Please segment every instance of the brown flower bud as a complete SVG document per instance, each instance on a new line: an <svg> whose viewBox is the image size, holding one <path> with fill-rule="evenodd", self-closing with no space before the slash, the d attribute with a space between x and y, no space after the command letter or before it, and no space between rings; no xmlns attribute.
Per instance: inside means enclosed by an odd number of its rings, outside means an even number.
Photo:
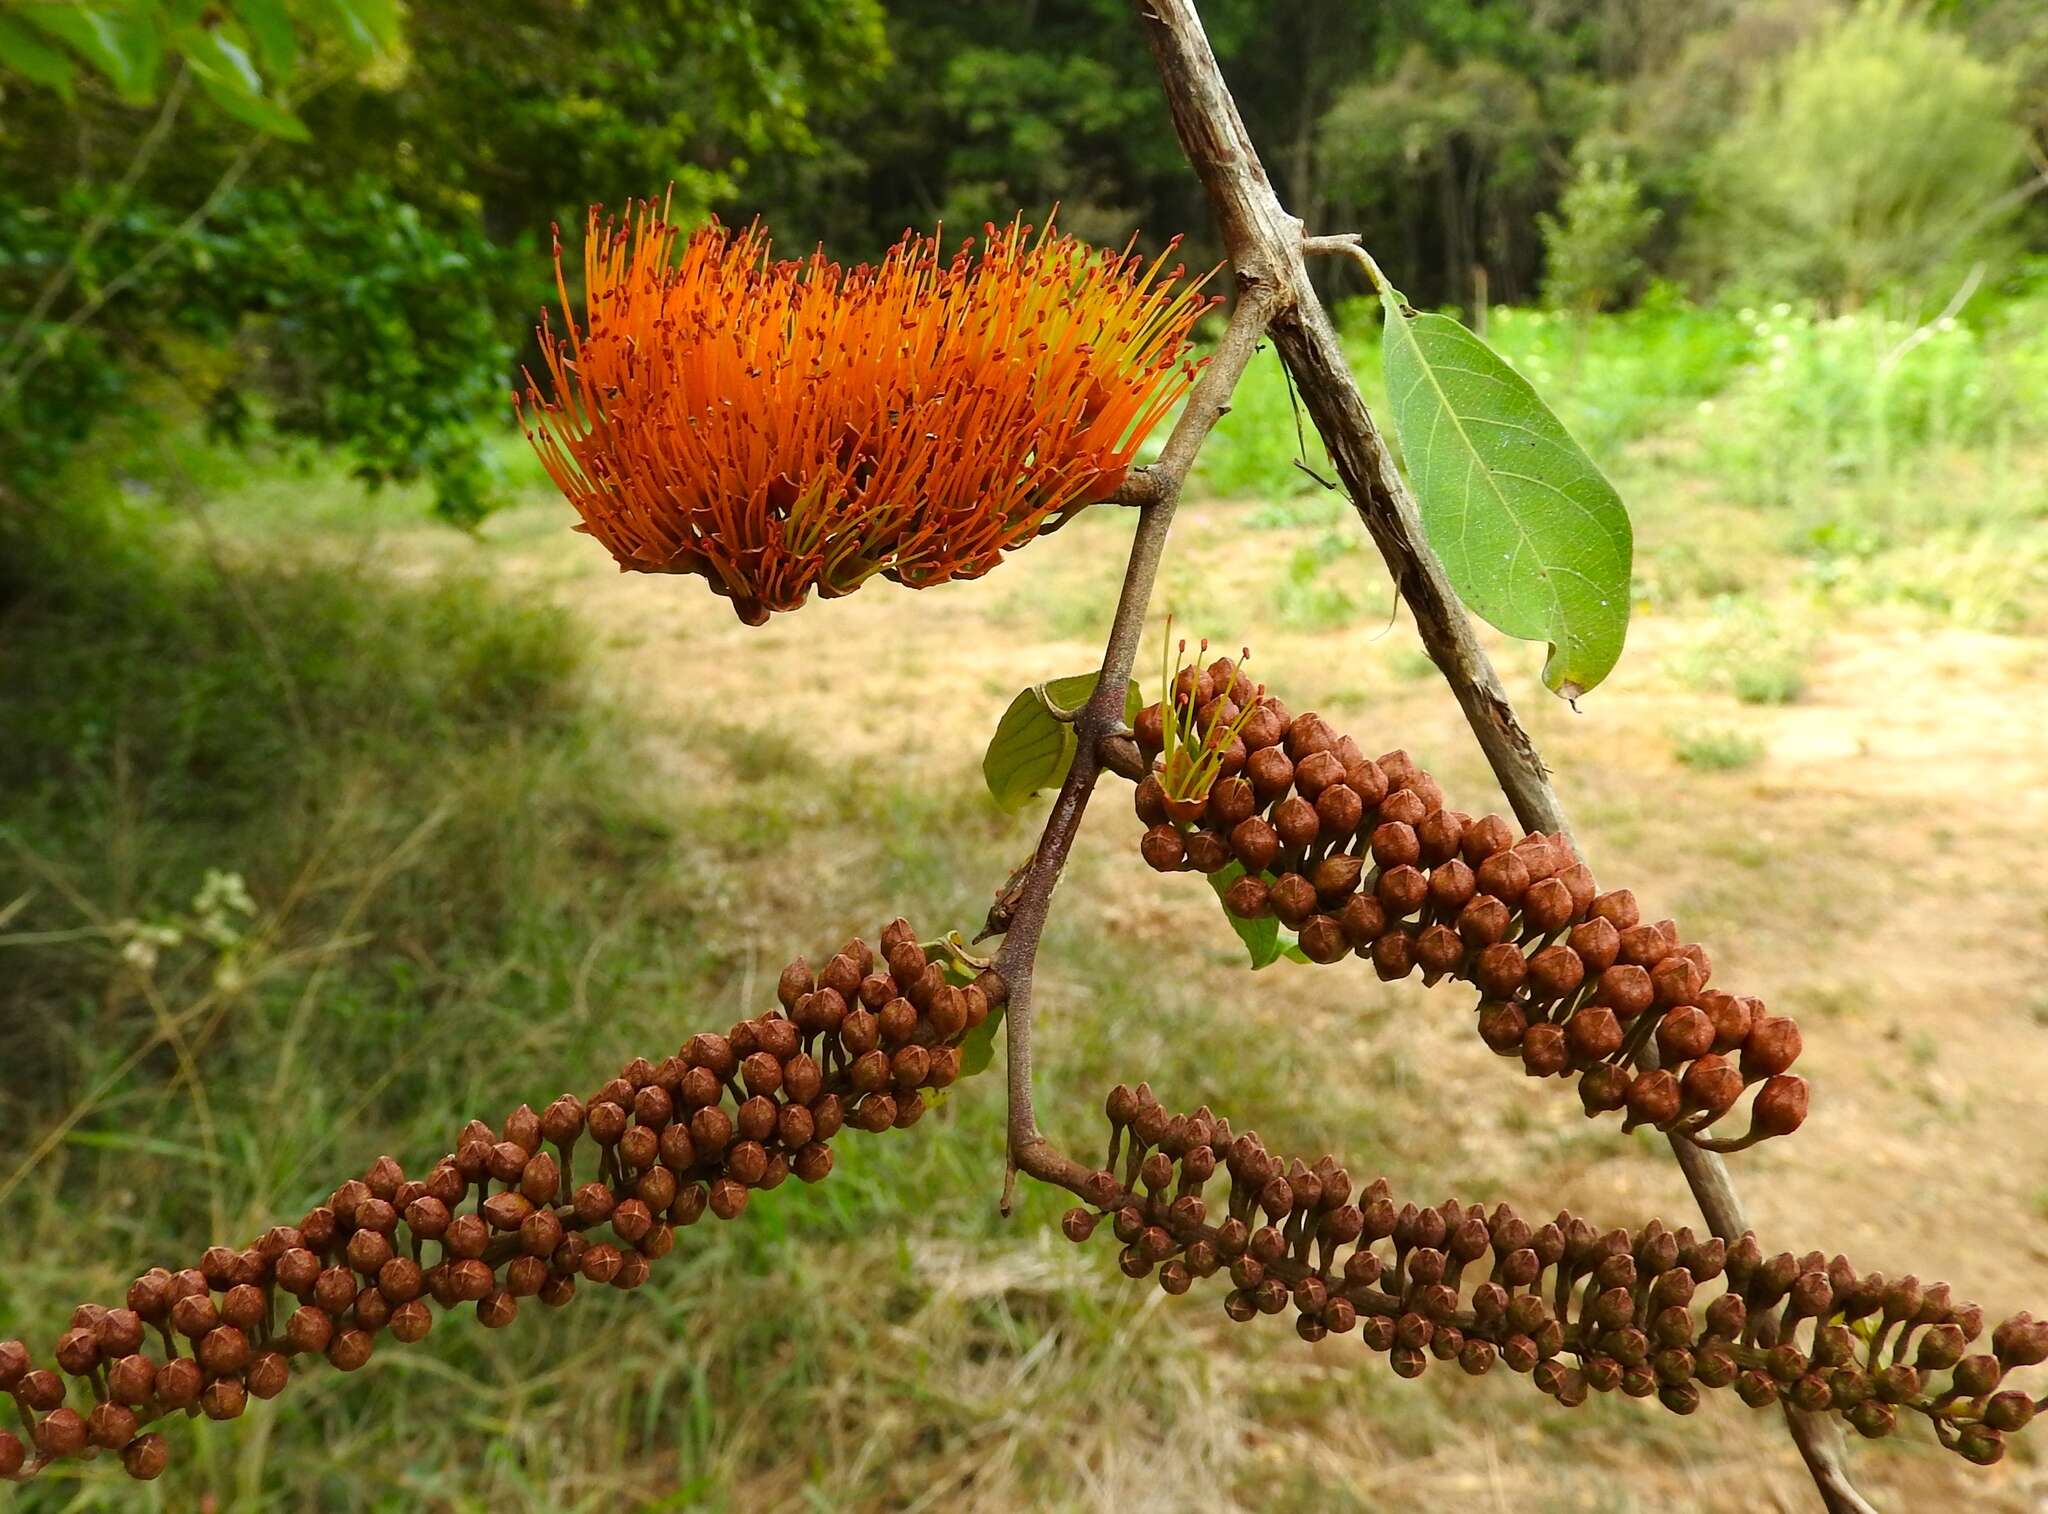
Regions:
<svg viewBox="0 0 2048 1514"><path fill-rule="evenodd" d="M2004 1433L2012 1433L2024 1429L2031 1421L2037 1412L2036 1406L2025 1392L2008 1391L1997 1394L1990 1399L1984 1411L1983 1422L1988 1428Z"/></svg>
<svg viewBox="0 0 2048 1514"><path fill-rule="evenodd" d="M1310 877L1320 901L1326 908L1335 909L1356 890L1364 865L1361 858L1345 853L1335 853L1316 863Z"/></svg>
<svg viewBox="0 0 2048 1514"><path fill-rule="evenodd" d="M1540 1022L1529 1027L1522 1040L1521 1054L1525 1069L1530 1075L1540 1077L1556 1075L1567 1069L1570 1059L1564 1028L1548 1022Z"/></svg>
<svg viewBox="0 0 2048 1514"><path fill-rule="evenodd" d="M57 1342L54 1354L60 1369L69 1374L78 1376L90 1373L100 1360L100 1353L94 1332L91 1328L77 1327L66 1332Z"/></svg>
<svg viewBox="0 0 2048 1514"><path fill-rule="evenodd" d="M507 1192L494 1195L486 1200L482 1207L482 1216L491 1228L501 1231L516 1231L535 1207L519 1192ZM374 1271L389 1259L390 1247L387 1240L383 1247L385 1255L372 1266L357 1265L361 1271ZM355 1248L353 1240L350 1249L351 1260L355 1260Z"/></svg>
<svg viewBox="0 0 2048 1514"><path fill-rule="evenodd" d="M1660 1129L1674 1121L1681 1112L1682 1098L1678 1081L1670 1071L1662 1068L1638 1074L1630 1087L1627 1101L1628 1113L1626 1124L1630 1129L1639 1124L1648 1124Z"/></svg>
<svg viewBox="0 0 2048 1514"><path fill-rule="evenodd" d="M1613 1010L1617 1017L1625 1023L1649 1008L1654 1001L1654 994L1647 971L1638 965L1620 964L1606 969L1598 976L1593 1001Z"/></svg>
<svg viewBox="0 0 2048 1514"><path fill-rule="evenodd" d="M1530 885L1529 869L1521 853L1511 849L1494 853L1475 867L1475 881L1480 892L1497 898L1512 908L1520 904Z"/></svg>
<svg viewBox="0 0 2048 1514"><path fill-rule="evenodd" d="M1739 1098L1744 1086L1740 1073L1720 1055L1710 1053L1695 1060L1684 1072L1681 1084L1683 1101L1687 1110L1707 1112L1717 1117L1727 1111Z"/></svg>
<svg viewBox="0 0 2048 1514"><path fill-rule="evenodd" d="M1752 1080L1784 1073L1796 1059L1802 1049L1802 1039L1796 1023L1790 1019L1765 1014L1756 1019L1742 1045L1740 1064L1745 1077Z"/></svg>
<svg viewBox="0 0 2048 1514"><path fill-rule="evenodd" d="M1619 935L1611 923L1603 919L1594 918L1573 926L1564 941L1580 958L1587 973L1597 977L1615 963L1619 949Z"/></svg>
<svg viewBox="0 0 2048 1514"><path fill-rule="evenodd" d="M1654 924L1638 924L1621 930L1619 960L1625 964L1641 966L1646 970L1654 967L1673 952L1673 942Z"/></svg>
<svg viewBox="0 0 2048 1514"><path fill-rule="evenodd" d="M1384 821L1372 831L1369 844L1372 857L1376 865L1385 870L1400 866L1413 866L1421 861L1422 854L1418 836L1413 827L1399 821Z"/></svg>
<svg viewBox="0 0 2048 1514"><path fill-rule="evenodd" d="M1325 748L1311 753L1297 760L1293 784L1304 797L1313 803L1326 790L1344 782L1344 764L1334 750Z"/></svg>
<svg viewBox="0 0 2048 1514"><path fill-rule="evenodd" d="M1521 906L1525 922L1530 929L1543 934L1561 929L1571 921L1573 907L1569 890L1556 877L1547 877L1530 884L1522 896Z"/></svg>
<svg viewBox="0 0 2048 1514"><path fill-rule="evenodd" d="M1768 1078L1753 1102L1751 1134L1756 1138L1791 1134L1804 1122L1809 1106L1809 1092L1805 1080L1796 1075L1786 1074Z"/></svg>
<svg viewBox="0 0 2048 1514"><path fill-rule="evenodd" d="M1346 785L1339 783L1325 788L1315 800L1314 808L1319 819L1321 839L1335 841L1354 835L1364 818L1365 805L1359 796Z"/></svg>
<svg viewBox="0 0 2048 1514"><path fill-rule="evenodd" d="M1298 764L1316 753L1331 750L1337 745L1338 735L1320 715L1313 712L1303 712L1289 724L1285 740L1286 752Z"/></svg>
<svg viewBox="0 0 2048 1514"><path fill-rule="evenodd" d="M194 1340L202 1337L220 1324L218 1311L209 1294L202 1292L187 1295L177 1300L171 1311L171 1325L178 1333Z"/></svg>
<svg viewBox="0 0 2048 1514"><path fill-rule="evenodd" d="M198 1340L195 1353L208 1374L219 1375L239 1373L247 1366L251 1356L251 1347L244 1332L232 1326L223 1325Z"/></svg>
<svg viewBox="0 0 2048 1514"><path fill-rule="evenodd" d="M1388 931L1372 943L1370 954L1375 970L1383 981L1395 981L1408 975L1414 968L1414 948L1412 938L1402 931L1397 929Z"/></svg>
<svg viewBox="0 0 2048 1514"><path fill-rule="evenodd" d="M1705 1054L1711 1049L1715 1037L1712 1022L1701 1009L1687 1005L1669 1009L1658 1022L1656 1032L1659 1059L1667 1065L1674 1066Z"/></svg>
<svg viewBox="0 0 2048 1514"><path fill-rule="evenodd" d="M1698 1006L1708 1017L1714 1028L1713 1051L1725 1053L1739 1048L1745 1041L1752 1023L1752 1004L1760 1005L1759 1001L1737 997L1719 990L1710 989L1701 993L1697 1001Z"/></svg>
<svg viewBox="0 0 2048 1514"><path fill-rule="evenodd" d="M128 1407L114 1402L103 1402L94 1406L86 1420L87 1435L91 1444L104 1449L119 1450L134 1438L140 1427L138 1416Z"/></svg>
<svg viewBox="0 0 2048 1514"><path fill-rule="evenodd" d="M2032 1366L2048 1360L2048 1320L2037 1320L2023 1310L1999 1324L1993 1332L1993 1352L2006 1369ZM1888 1318L1892 1315L1891 1305L1888 1299L1886 1310Z"/></svg>
<svg viewBox="0 0 2048 1514"><path fill-rule="evenodd" d="M1383 872L1375 884L1375 895L1390 919L1400 919L1415 914L1428 899L1428 877L1415 867L1402 864Z"/></svg>
<svg viewBox="0 0 2048 1514"><path fill-rule="evenodd" d="M1504 941L1483 948L1475 956L1472 969L1472 980L1486 997L1498 999L1513 998L1521 988L1527 975L1527 962L1519 946Z"/></svg>
<svg viewBox="0 0 2048 1514"><path fill-rule="evenodd" d="M1333 963L1348 955L1351 948L1338 921L1327 914L1316 914L1308 918L1300 927L1299 944L1303 953L1313 962L1324 964Z"/></svg>
<svg viewBox="0 0 2048 1514"><path fill-rule="evenodd" d="M1321 830L1321 820L1313 804L1297 795L1285 799L1275 806L1272 813L1272 825L1284 847L1296 850L1305 848L1317 840Z"/></svg>
<svg viewBox="0 0 2048 1514"><path fill-rule="evenodd" d="M1214 830L1226 834L1235 826L1256 812L1259 803L1255 788L1249 779L1240 774L1219 779L1210 789L1205 810L1205 820Z"/></svg>
<svg viewBox="0 0 2048 1514"><path fill-rule="evenodd" d="M1443 924L1434 924L1425 927L1416 938L1415 949L1417 961L1426 974L1443 975L1453 973L1463 961L1464 943L1455 931Z"/></svg>
<svg viewBox="0 0 2048 1514"><path fill-rule="evenodd" d="M1555 943L1537 951L1527 961L1527 986L1531 996L1540 1002L1562 999L1577 991L1585 976L1585 968L1578 956L1566 945Z"/></svg>
<svg viewBox="0 0 2048 1514"><path fill-rule="evenodd" d="M1651 979L1656 1002L1663 1007L1691 1005L1704 988L1704 976L1693 960L1682 952L1674 952L1651 967Z"/></svg>
<svg viewBox="0 0 2048 1514"><path fill-rule="evenodd" d="M79 1456L84 1452L89 1442L89 1435L85 1420L74 1409L56 1408L35 1426L35 1438L42 1455L53 1460Z"/></svg>
<svg viewBox="0 0 2048 1514"><path fill-rule="evenodd" d="M1384 908L1375 897L1356 893L1346 901L1337 918L1346 939L1354 948L1368 947L1386 931L1387 921Z"/></svg>
<svg viewBox="0 0 2048 1514"><path fill-rule="evenodd" d="M285 1336L295 1349L302 1352L315 1352L324 1351L334 1332L333 1314L317 1305L305 1305L295 1310L286 1322ZM162 1374L159 1373L157 1390L160 1396L163 1390Z"/></svg>
<svg viewBox="0 0 2048 1514"><path fill-rule="evenodd" d="M1623 1032L1617 1017L1605 1006L1595 1004L1579 1009L1566 1025L1567 1041L1574 1064L1583 1065L1604 1060L1620 1049L1623 1041Z"/></svg>
<svg viewBox="0 0 2048 1514"><path fill-rule="evenodd" d="M1141 840L1140 851L1147 865L1161 872L1172 872L1181 869L1186 857L1184 840L1179 829L1170 824L1160 824L1148 829Z"/></svg>
<svg viewBox="0 0 2048 1514"><path fill-rule="evenodd" d="M1427 814L1416 828L1424 863L1436 867L1457 858L1463 842L1464 818L1455 812L1439 808ZM1469 873L1469 868L1461 861L1459 865Z"/></svg>
<svg viewBox="0 0 2048 1514"><path fill-rule="evenodd" d="M1460 912L1457 921L1457 928L1462 940L1470 947L1485 947L1504 942L1512 927L1512 912L1502 900L1486 895L1473 898Z"/></svg>
<svg viewBox="0 0 2048 1514"><path fill-rule="evenodd" d="M1486 858L1511 848L1514 838L1513 829L1505 819L1498 815L1487 815L1466 825L1463 829L1461 849L1465 861L1476 869Z"/></svg>
<svg viewBox="0 0 2048 1514"><path fill-rule="evenodd" d="M1284 874L1270 886L1268 893L1270 907L1274 915L1289 927L1298 927L1317 911L1318 901L1315 889L1309 880L1296 873Z"/></svg>
<svg viewBox="0 0 2048 1514"><path fill-rule="evenodd" d="M1261 878L1248 873L1234 880L1224 892L1224 904L1229 913L1238 919L1261 919L1270 912L1269 889Z"/></svg>
<svg viewBox="0 0 2048 1514"><path fill-rule="evenodd" d="M368 1332L358 1329L348 1329L337 1334L327 1346L325 1354L329 1363L341 1372L353 1372L366 1365L374 1351L374 1339Z"/></svg>

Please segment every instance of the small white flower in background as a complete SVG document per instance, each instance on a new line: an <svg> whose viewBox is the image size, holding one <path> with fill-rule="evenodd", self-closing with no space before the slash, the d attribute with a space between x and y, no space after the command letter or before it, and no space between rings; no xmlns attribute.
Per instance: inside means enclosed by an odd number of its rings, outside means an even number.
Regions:
<svg viewBox="0 0 2048 1514"><path fill-rule="evenodd" d="M192 905L196 928L201 935L217 946L230 947L243 938L234 916L246 917L255 914L255 904L240 873L208 869Z"/></svg>

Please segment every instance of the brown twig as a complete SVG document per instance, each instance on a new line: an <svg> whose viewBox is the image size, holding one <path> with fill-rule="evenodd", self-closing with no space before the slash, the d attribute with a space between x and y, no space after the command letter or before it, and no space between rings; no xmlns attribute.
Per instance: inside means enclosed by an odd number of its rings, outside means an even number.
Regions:
<svg viewBox="0 0 2048 1514"><path fill-rule="evenodd" d="M1303 252L1339 250L1356 239L1320 238L1305 244L1302 225L1280 205L1211 50L1193 0L1133 0L1139 21L1157 63L1177 135L1211 203L1233 267L1257 267L1283 291L1270 331L1343 483L1410 608L1426 650L1445 676L1519 821L1530 830L1570 832L1564 811L1543 764L1421 529L1419 513L1360 394L1333 326L1307 278ZM1791 1432L1831 1514L1876 1514L1853 1486L1842 1464L1840 1432L1819 1420L1787 1412ZM1748 1228L1724 1161L1676 1135L1671 1144L1703 1214L1715 1233L1731 1240Z"/></svg>
<svg viewBox="0 0 2048 1514"><path fill-rule="evenodd" d="M1007 1036L1008 1142L1010 1165L1040 1179L1074 1190L1090 1171L1057 1149L1037 1129L1032 1097L1032 971L1050 904L1104 761L1102 747L1122 731L1126 690L1165 542L1187 472L1212 427L1227 410L1230 396L1279 305L1279 282L1256 263L1237 263L1238 302L1222 340L1201 373L1157 463L1140 472L1141 513L1094 692L1074 723L1078 749L1014 899L996 970L1008 986Z"/></svg>

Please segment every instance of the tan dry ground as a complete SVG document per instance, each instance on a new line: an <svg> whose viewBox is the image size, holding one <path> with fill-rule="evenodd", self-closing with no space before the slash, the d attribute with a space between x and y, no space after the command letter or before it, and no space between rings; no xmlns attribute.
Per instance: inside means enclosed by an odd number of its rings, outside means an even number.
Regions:
<svg viewBox="0 0 2048 1514"><path fill-rule="evenodd" d="M1817 1109L1801 1135L1735 1159L1736 1176L1767 1248L1843 1250L1862 1266L1948 1279L1995 1313L2048 1300L2048 869L2027 860L2048 828L2048 645L2037 639L1835 623L1822 638L1801 700L1769 709L1686 689L1669 669L1702 628L1682 614L1643 615L1618 675L1576 714L1540 690L1532 648L1495 648L1604 886L1626 885L1712 950L1716 978L1800 1017ZM1790 1511L1816 1502L1776 1421L1717 1394L1690 1424L1626 1400L1564 1415L1507 1374L1472 1384L1441 1367L1411 1386L1342 1339L1306 1349L1279 1323L1226 1329L1214 1295L1173 1302L1133 1287L1129 1328L1214 1337L1216 1352L1165 1391L1183 1405L1169 1442L1117 1409L1117 1385L1050 1402L1077 1421L1035 1430L1068 1443L1076 1467L1059 1502L1075 1509L1442 1507L1476 1510ZM518 582L576 608L596 636L602 680L644 709L659 763L663 723L734 718L824 748L838 766L901 763L949 784L971 769L1002 705L1024 682L1093 666L1130 525L1100 511L982 581L916 595L883 585L749 631L692 581L619 576L552 512L524 511L493 526L487 550ZM1662 1141L1589 1126L1567 1088L1534 1084L1483 1050L1457 991L1380 986L1360 964L1245 975L1210 895L1192 879L1157 880L1140 869L1125 791L1106 787L1060 902L1054 932L1108 932L1157 944L1160 973L1187 974L1250 1036L1285 1038L1300 1072L1287 1096L1311 1108L1355 1080L1400 1134L1393 1150L1348 1149L1341 1116L1322 1123L1338 1153L1422 1202L1454 1191L1545 1213L1566 1204L1609 1224L1696 1217ZM1302 531L1243 531L1244 507L1210 503L1185 509L1155 611L1230 648L1250 638L1260 674L1297 709L1318 707L1372 750L1404 745L1437 772L1461 808L1500 803L1441 685L1416 661L1410 627L1379 618L1317 633L1269 630L1272 586ZM1990 1472L1966 1468L1917 1429L1880 1448L1851 1447L1858 1477L1887 1510L2048 1510L2048 1455L2032 1447ZM932 1507L1006 1507L1035 1482L1000 1435L984 1440L978 1476L931 1467ZM1672 760L1674 731L1730 724L1766 743L1763 760L1742 771L1694 772ZM1040 1037L1055 1044L1092 1016L1090 991L1053 961ZM806 940L804 902L831 855L791 856L789 937ZM1006 1257L949 1256L961 1274L1065 1266L1023 1241ZM682 760L661 777L699 796L722 775ZM1049 1128L1097 1139L1089 1110L1052 1108ZM795 1506L794 1489L769 1485L755 1507ZM1357 556L1332 571L1371 574Z"/></svg>

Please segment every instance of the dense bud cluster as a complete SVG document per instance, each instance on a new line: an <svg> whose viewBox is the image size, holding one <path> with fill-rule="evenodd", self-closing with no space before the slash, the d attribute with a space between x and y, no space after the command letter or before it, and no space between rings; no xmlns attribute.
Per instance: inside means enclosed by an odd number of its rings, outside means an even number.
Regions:
<svg viewBox="0 0 2048 1514"><path fill-rule="evenodd" d="M676 1232L709 1214L727 1220L791 1176L816 1183L833 1169L833 1140L844 1127L875 1132L914 1125L926 1110L925 1091L945 1088L960 1074L961 1042L1007 995L992 972L961 984L899 918L882 932L879 953L855 939L815 975L801 958L780 974L778 1010L690 1040L658 1064L638 1057L585 1100L565 1094L538 1112L524 1104L495 1126L471 1120L451 1151L415 1175L385 1155L294 1224L273 1227L241 1249L216 1245L186 1270L152 1269L134 1282L122 1306L80 1305L45 1365L20 1341L0 1341L0 1386L18 1405L26 1437L0 1430L0 1478L23 1479L60 1460L114 1451L134 1478L156 1478L168 1462L166 1440L142 1427L174 1411L225 1420L282 1391L302 1361L319 1355L342 1372L360 1369L388 1340L410 1345L430 1332L435 1310L470 1304L488 1329L509 1325L529 1298L556 1308L585 1284L634 1289L675 1243Z"/></svg>
<svg viewBox="0 0 2048 1514"><path fill-rule="evenodd" d="M1475 1377L1504 1366L1567 1407L1615 1390L1691 1414L1705 1389L1728 1387L1753 1408L1784 1400L1808 1412L1835 1411L1865 1437L1889 1435L1904 1410L1927 1417L1943 1445L1982 1465L1999 1460L2006 1439L2048 1406L2010 1375L2048 1359L2048 1322L2017 1314L1985 1335L1982 1309L1954 1299L1947 1284L1857 1272L1843 1256L1764 1254L1751 1233L1732 1243L1651 1222L1638 1230L1601 1230L1567 1211L1534 1225L1505 1205L1396 1206L1384 1178L1359 1187L1333 1158L1285 1162L1205 1108L1171 1116L1143 1085L1116 1088L1106 1101L1111 1130L1106 1165L1077 1185L1087 1205L1067 1212L1063 1233L1078 1243L1105 1226L1121 1244L1121 1270L1176 1295L1220 1271L1229 1277L1224 1310L1235 1322L1291 1311L1303 1340L1355 1332L1403 1377L1417 1377L1436 1359Z"/></svg>
<svg viewBox="0 0 2048 1514"><path fill-rule="evenodd" d="M1228 659L1181 669L1170 683L1171 708L1158 703L1140 712L1133 735L1153 770L1136 787L1142 856L1155 870L1240 871L1223 891L1224 907L1241 919L1276 917L1311 963L1332 963L1354 954L1370 961L1381 978L1455 979L1478 988L1477 1029L1487 1045L1534 1076L1575 1078L1588 1116L1619 1111L1627 1128L1647 1125L1729 1151L1798 1129L1808 1109L1808 1085L1789 1069L1802 1048L1797 1025L1754 998L1707 987L1713 966L1704 947L1682 941L1673 921L1645 922L1630 890L1601 891L1565 835L1518 834L1500 815L1473 816L1447 808L1440 785L1399 749L1374 759L1316 714L1293 715ZM1752 1086L1747 1131L1729 1139L1700 1134L1728 1116ZM1191 755L1180 732L1200 743Z"/></svg>

